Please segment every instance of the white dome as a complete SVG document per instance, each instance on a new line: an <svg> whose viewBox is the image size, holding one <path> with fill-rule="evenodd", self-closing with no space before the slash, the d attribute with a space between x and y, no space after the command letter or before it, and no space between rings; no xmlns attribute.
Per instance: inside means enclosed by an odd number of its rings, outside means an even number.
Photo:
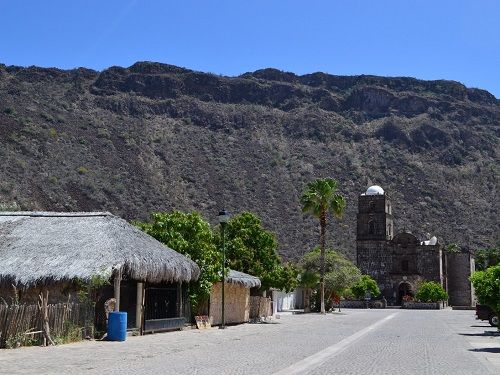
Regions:
<svg viewBox="0 0 500 375"><path fill-rule="evenodd" d="M366 192L366 195L382 195L384 194L384 190L379 186L378 185L374 185L369 187Z"/></svg>

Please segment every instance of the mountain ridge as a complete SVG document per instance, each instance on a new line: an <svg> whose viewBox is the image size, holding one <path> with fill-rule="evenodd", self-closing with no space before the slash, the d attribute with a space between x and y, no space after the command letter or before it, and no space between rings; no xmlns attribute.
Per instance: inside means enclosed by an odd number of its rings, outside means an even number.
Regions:
<svg viewBox="0 0 500 375"><path fill-rule="evenodd" d="M232 77L220 76L161 63L138 62L127 68L111 67L100 72L84 68L70 69L0 66L0 154L5 162L0 168L0 202L18 202L23 209L66 210L109 210L128 219L145 219L150 211L178 209L199 211L214 224L217 209L224 206L235 213L245 209L259 213L267 227L277 233L281 254L287 259L294 260L317 243L318 230L315 221L301 214L298 199L307 182L314 178L330 176L338 179L349 204L343 222L331 224L329 243L355 258L355 219L357 196L365 190L369 179L382 186L393 199L396 227L410 229L423 239L430 233L438 236L442 242L455 242L470 248L493 246L498 240L497 202L500 101L485 90L469 88L455 81L424 81L409 77L337 76L320 73L298 75L269 68Z"/></svg>

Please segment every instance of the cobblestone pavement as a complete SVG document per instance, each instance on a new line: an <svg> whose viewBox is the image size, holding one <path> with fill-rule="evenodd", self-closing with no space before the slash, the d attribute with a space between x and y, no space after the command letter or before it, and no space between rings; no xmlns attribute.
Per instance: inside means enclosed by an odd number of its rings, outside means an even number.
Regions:
<svg viewBox="0 0 500 375"><path fill-rule="evenodd" d="M301 373L322 374L460 374L475 375L500 374L500 337L484 337L484 331L492 328L475 320L473 311L455 311L353 310L323 316L316 314L284 315L268 324L248 324L229 327L225 330L212 329L203 331L193 330L127 338L125 343L107 342L86 342L47 348L23 348L15 350L0 350L0 374L272 374L282 371L290 374L302 362Z"/></svg>

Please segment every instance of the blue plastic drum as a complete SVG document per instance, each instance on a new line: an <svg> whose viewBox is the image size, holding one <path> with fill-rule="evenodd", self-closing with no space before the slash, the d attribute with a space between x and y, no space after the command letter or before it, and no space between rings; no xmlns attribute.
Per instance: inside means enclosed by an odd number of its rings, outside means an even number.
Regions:
<svg viewBox="0 0 500 375"><path fill-rule="evenodd" d="M127 334L127 312L119 312L115 311L109 313L108 320L107 339L111 341L125 341Z"/></svg>

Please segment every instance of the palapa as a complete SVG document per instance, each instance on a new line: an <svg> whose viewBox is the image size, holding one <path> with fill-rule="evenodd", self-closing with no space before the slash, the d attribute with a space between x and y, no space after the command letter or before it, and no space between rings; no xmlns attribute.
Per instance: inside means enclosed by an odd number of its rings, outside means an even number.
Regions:
<svg viewBox="0 0 500 375"><path fill-rule="evenodd" d="M95 276L112 278L113 272L120 270L128 279L155 283L164 282L188 282L198 280L200 269L193 261L169 248L125 221L107 212L62 213L46 212L0 212L0 284L28 287L78 279L88 280Z"/></svg>
<svg viewBox="0 0 500 375"><path fill-rule="evenodd" d="M259 278L245 273L233 270L229 270L228 276L226 277L225 281L232 284L238 284L243 286L247 288L259 287L261 286L261 282Z"/></svg>

